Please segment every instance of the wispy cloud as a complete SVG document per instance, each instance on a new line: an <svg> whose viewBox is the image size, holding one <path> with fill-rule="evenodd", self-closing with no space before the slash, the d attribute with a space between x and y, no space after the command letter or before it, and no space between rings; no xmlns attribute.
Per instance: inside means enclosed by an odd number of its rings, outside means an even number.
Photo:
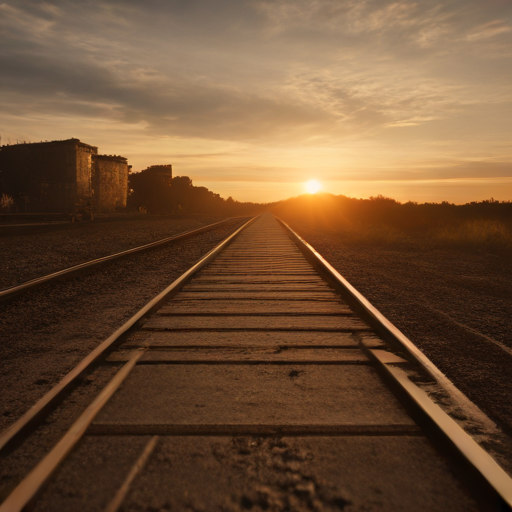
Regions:
<svg viewBox="0 0 512 512"><path fill-rule="evenodd" d="M465 38L469 41L476 41L484 39L488 39L493 37L512 32L512 26L504 20L494 20L482 25L474 28Z"/></svg>

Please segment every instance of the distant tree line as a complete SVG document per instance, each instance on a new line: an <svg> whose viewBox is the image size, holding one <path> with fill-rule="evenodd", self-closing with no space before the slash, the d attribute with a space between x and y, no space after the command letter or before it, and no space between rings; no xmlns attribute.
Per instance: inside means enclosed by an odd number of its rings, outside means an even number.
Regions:
<svg viewBox="0 0 512 512"><path fill-rule="evenodd" d="M357 225L385 225L405 229L428 229L448 223L476 220L499 221L512 226L512 201L497 201L493 199L457 205L448 202L434 203L423 203L409 202L403 203L381 195L367 199L360 199L352 198L341 195L337 196L325 193L311 195L305 195L279 202L271 207L271 211L285 219L294 220L317 225L321 227L337 229Z"/></svg>
<svg viewBox="0 0 512 512"><path fill-rule="evenodd" d="M129 175L129 188L128 209L155 213L188 214L192 213L237 216L256 214L265 211L270 211L283 219L293 220L318 225L318 227L336 229L361 225L385 225L403 229L428 229L448 223L476 220L497 221L512 226L512 201L497 201L493 199L457 205L448 202L432 203L401 202L380 195L366 199L360 199L326 193L308 194L273 203L263 204L235 201L230 197L226 199L204 187L194 186L192 180L186 176L170 177L147 170Z"/></svg>
<svg viewBox="0 0 512 512"><path fill-rule="evenodd" d="M218 194L211 191L205 187L194 186L191 179L186 176L180 176L169 179L163 175L148 170L137 173L129 174L129 186L128 209L160 214L165 213L179 214L183 213L214 214L230 216L247 215L257 213L263 210L265 205L255 203L234 201L231 197L224 199Z"/></svg>

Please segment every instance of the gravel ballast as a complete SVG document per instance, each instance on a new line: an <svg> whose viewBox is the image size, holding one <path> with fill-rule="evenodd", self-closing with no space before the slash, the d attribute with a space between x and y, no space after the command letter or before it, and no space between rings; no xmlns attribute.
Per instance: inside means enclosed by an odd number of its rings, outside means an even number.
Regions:
<svg viewBox="0 0 512 512"><path fill-rule="evenodd" d="M224 217L209 215L192 215L176 218L169 216L141 215L135 216L117 217L102 219L92 222L87 222L21 227L0 225L0 289L14 286L26 281L88 261L126 250L194 229L221 221Z"/></svg>

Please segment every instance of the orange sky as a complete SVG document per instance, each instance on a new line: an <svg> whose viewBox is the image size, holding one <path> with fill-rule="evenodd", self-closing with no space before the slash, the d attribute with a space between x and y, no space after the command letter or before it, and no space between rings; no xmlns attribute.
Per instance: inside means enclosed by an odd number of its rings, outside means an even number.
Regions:
<svg viewBox="0 0 512 512"><path fill-rule="evenodd" d="M0 4L0 132L3 144L18 140L37 141L75 137L99 147L101 153L126 155L136 171L157 163L173 163L175 175L185 175L225 197L262 202L273 201L304 193L303 182L313 178L322 182L325 191L359 197L381 194L401 200L463 202L491 198L512 200L512 0L395 1L367 0L174 0L58 1L8 0Z"/></svg>

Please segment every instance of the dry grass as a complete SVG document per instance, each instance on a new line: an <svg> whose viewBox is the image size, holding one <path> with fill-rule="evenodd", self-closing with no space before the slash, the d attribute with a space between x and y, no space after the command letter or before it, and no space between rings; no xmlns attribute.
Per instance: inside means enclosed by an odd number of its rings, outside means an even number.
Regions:
<svg viewBox="0 0 512 512"><path fill-rule="evenodd" d="M501 221L495 220L484 220L480 219L467 221L457 224L451 224L432 230L431 235L434 240L443 244L459 248L507 251L512 250L512 230L510 226Z"/></svg>
<svg viewBox="0 0 512 512"><path fill-rule="evenodd" d="M447 223L441 226L424 229L407 229L381 224L368 225L360 224L340 231L353 240L358 242L389 246L420 242L424 248L434 247L441 248L450 248L465 251L499 253L512 253L512 225L508 225L502 221L494 220L477 219L473 220Z"/></svg>
<svg viewBox="0 0 512 512"><path fill-rule="evenodd" d="M285 220L299 223L319 231L336 233L355 242L367 243L381 245L420 244L424 249L437 248L451 248L466 251L479 251L509 254L512 250L512 202L502 202L491 200L460 205L446 203L408 203L402 204L394 200L380 196L366 200L328 194L317 194L313 196L305 195L290 199L273 206L272 211Z"/></svg>
<svg viewBox="0 0 512 512"><path fill-rule="evenodd" d="M474 220L445 223L441 226L433 226L429 228L408 228L391 226L386 224L376 224L354 223L337 227L325 226L317 222L300 222L296 224L321 232L335 234L341 239L366 245L394 248L415 247L419 249L428 251L434 249L453 249L465 252L482 252L512 256L512 224L508 225L502 221L478 219Z"/></svg>

